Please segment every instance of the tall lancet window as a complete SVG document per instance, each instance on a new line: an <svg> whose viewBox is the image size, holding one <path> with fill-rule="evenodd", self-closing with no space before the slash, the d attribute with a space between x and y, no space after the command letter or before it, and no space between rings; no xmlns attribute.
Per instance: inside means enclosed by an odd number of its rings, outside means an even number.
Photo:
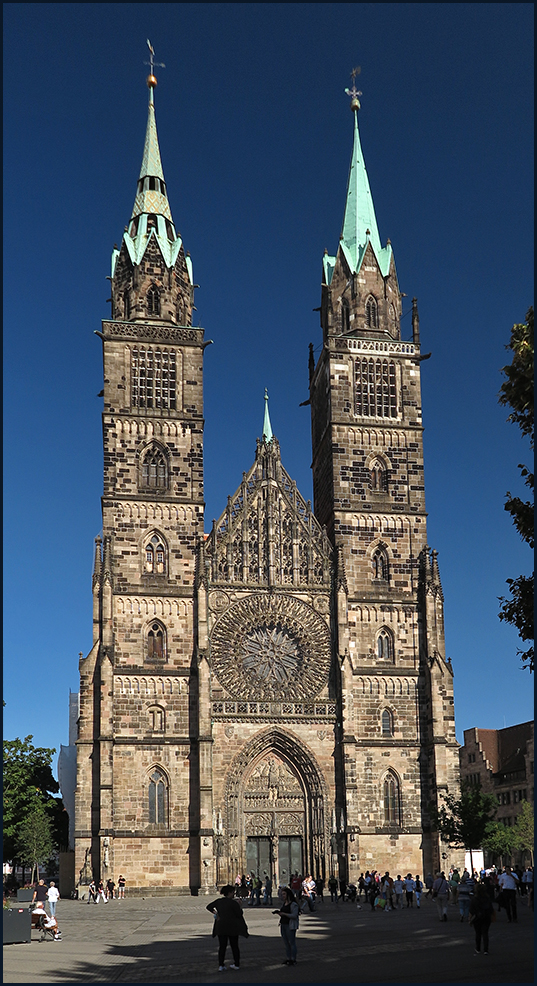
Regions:
<svg viewBox="0 0 537 986"><path fill-rule="evenodd" d="M401 824L400 788L398 779L391 770L385 776L383 784L384 818L384 822L388 824Z"/></svg>
<svg viewBox="0 0 537 986"><path fill-rule="evenodd" d="M160 316L160 294L156 285L152 284L147 293L147 311L148 315L156 316Z"/></svg>
<svg viewBox="0 0 537 986"><path fill-rule="evenodd" d="M152 824L166 824L167 808L167 786L165 777L161 769L155 768L150 777L149 782L148 794L149 808L149 822Z"/></svg>
<svg viewBox="0 0 537 986"><path fill-rule="evenodd" d="M376 301L372 296L367 299L365 311L366 321L367 327L378 328L378 306Z"/></svg>

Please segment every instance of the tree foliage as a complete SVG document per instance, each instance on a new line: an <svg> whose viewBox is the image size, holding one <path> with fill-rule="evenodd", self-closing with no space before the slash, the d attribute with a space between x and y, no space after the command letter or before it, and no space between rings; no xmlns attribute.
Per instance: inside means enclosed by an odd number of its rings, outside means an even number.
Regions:
<svg viewBox="0 0 537 986"><path fill-rule="evenodd" d="M530 438L530 449L534 448L534 313L531 307L527 313L525 323L515 324L511 331L511 340L507 347L512 353L512 362L501 370L506 378L500 389L499 402L511 408L508 420L518 425L523 435ZM530 642L526 648L519 650L524 666L534 671L534 649L533 645L534 627L533 608L534 574L506 580L511 594L510 598L500 597L499 618L515 626L523 642ZM518 464L525 484L531 490L531 498L525 501L507 491L505 508L512 516L514 525L524 541L533 549L534 545L534 473L523 464Z"/></svg>
<svg viewBox="0 0 537 986"><path fill-rule="evenodd" d="M471 785L464 780L461 784L461 793L459 798L449 794L442 795L443 804L439 807L432 805L429 812L433 825L440 834L443 840L453 848L462 848L470 852L481 847L489 825L493 820L496 813L497 803L494 795L483 793L479 785Z"/></svg>
<svg viewBox="0 0 537 986"><path fill-rule="evenodd" d="M504 856L511 857L517 848L517 842L514 827L508 827L497 821L493 821L488 825L482 843L482 848L486 850L497 860L501 861Z"/></svg>
<svg viewBox="0 0 537 986"><path fill-rule="evenodd" d="M20 834L22 825L36 812L44 812L51 822L54 841L60 844L67 842L64 834L68 821L61 799L53 797L59 790L59 786L52 773L51 764L55 748L35 748L32 743L33 736L29 735L25 739L3 740L3 843L4 861L21 859Z"/></svg>
<svg viewBox="0 0 537 986"><path fill-rule="evenodd" d="M39 865L48 860L55 850L55 844L52 831L51 821L43 806L38 806L21 822L17 835L18 853L22 863L32 866L32 880L33 878L33 870L36 868L39 876Z"/></svg>
<svg viewBox="0 0 537 986"><path fill-rule="evenodd" d="M521 851L530 853L533 866L534 838L534 813L532 807L528 801L522 802L520 813L517 816L513 830L516 841L516 848Z"/></svg>

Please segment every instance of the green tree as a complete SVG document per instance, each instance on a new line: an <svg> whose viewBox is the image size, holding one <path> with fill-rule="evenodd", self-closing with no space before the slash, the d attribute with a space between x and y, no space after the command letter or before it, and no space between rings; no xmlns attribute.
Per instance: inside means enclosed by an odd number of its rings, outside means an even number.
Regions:
<svg viewBox="0 0 537 986"><path fill-rule="evenodd" d="M492 855L495 861L497 860L501 862L503 857L511 857L517 848L517 843L514 828L508 827L497 821L493 821L487 826L485 835L482 841L482 848L486 850Z"/></svg>
<svg viewBox="0 0 537 986"><path fill-rule="evenodd" d="M482 847L488 826L495 816L497 804L494 795L483 793L479 785L471 785L464 780L461 784L461 793L459 799L450 794L442 795L443 804L439 807L435 805L430 806L429 813L434 827L440 834L443 840L453 848L461 848L470 852L471 868L473 873L472 851Z"/></svg>
<svg viewBox="0 0 537 986"><path fill-rule="evenodd" d="M24 739L3 740L3 861L19 859L19 833L21 825L36 811L44 810L52 824L54 839L61 845L67 841L64 834L68 820L61 799L53 796L60 788L52 773L51 764L55 752L54 748L38 748L33 746L31 734Z"/></svg>
<svg viewBox="0 0 537 986"><path fill-rule="evenodd" d="M32 867L32 874L31 883L34 879L34 871L37 870L37 879L39 879L39 865L48 860L56 848L53 837L51 821L43 806L37 806L21 823L17 832L18 855L22 863Z"/></svg>
<svg viewBox="0 0 537 986"><path fill-rule="evenodd" d="M516 849L530 854L532 867L534 858L534 813L531 805L526 801L522 802L521 810L516 819L513 831L516 842Z"/></svg>
<svg viewBox="0 0 537 986"><path fill-rule="evenodd" d="M511 331L511 340L507 347L513 354L511 364L503 367L502 372L507 378L500 388L499 399L500 404L510 407L511 411L507 420L517 424L525 437L529 437L532 452L534 447L534 313L531 307L527 313L525 323L515 324ZM534 670L534 622L533 613L534 577L533 572L530 577L522 575L515 579L506 579L510 592L510 598L500 597L499 618L515 626L523 642L530 642L526 648L518 651L522 658L523 666L529 668L530 672ZM533 549L534 545L534 474L524 464L518 464L525 484L531 491L531 498L525 501L509 492L506 496L505 508L511 515L515 526L523 540Z"/></svg>

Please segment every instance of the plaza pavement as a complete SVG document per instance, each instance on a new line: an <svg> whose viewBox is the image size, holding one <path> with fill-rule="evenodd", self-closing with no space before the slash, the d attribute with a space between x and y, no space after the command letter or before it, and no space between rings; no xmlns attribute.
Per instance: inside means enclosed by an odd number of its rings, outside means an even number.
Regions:
<svg viewBox="0 0 537 986"><path fill-rule="evenodd" d="M250 935L247 940L240 938L241 970L217 973L217 943L211 936L213 918L205 909L212 897L135 898L88 905L85 901L60 900L56 912L63 940L39 942L36 930L31 943L4 945L4 983L211 983L223 980L239 983L533 983L533 913L522 898L518 908L518 923L509 924L503 910L490 929L490 956L474 955L474 937L470 925L459 922L458 908L450 906L448 923L439 922L434 902L423 899L421 908L385 913L349 904L319 903L315 912L300 917L297 966L282 965L285 956L277 920L270 907L244 908ZM227 965L232 960L228 948Z"/></svg>

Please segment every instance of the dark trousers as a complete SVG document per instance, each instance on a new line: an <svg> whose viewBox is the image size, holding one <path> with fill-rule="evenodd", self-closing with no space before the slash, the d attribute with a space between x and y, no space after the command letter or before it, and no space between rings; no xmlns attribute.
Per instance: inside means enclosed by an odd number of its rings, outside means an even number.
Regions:
<svg viewBox="0 0 537 986"><path fill-rule="evenodd" d="M504 904L509 922L512 920L517 921L516 890L512 889L503 889Z"/></svg>
<svg viewBox="0 0 537 986"><path fill-rule="evenodd" d="M234 963L236 966L240 966L240 954L238 942L238 936L218 935L219 944L218 959L220 965L224 964L228 940L232 951Z"/></svg>
<svg viewBox="0 0 537 986"><path fill-rule="evenodd" d="M281 935L283 939L285 947L287 959L288 960L296 962L297 951L296 940L296 930L289 929L289 923L282 921L280 927Z"/></svg>
<svg viewBox="0 0 537 986"><path fill-rule="evenodd" d="M484 952L488 952L489 942L488 935L490 923L490 916L485 919L474 919L473 925L475 933L475 948L479 953L481 946L481 940L483 940L483 948Z"/></svg>

